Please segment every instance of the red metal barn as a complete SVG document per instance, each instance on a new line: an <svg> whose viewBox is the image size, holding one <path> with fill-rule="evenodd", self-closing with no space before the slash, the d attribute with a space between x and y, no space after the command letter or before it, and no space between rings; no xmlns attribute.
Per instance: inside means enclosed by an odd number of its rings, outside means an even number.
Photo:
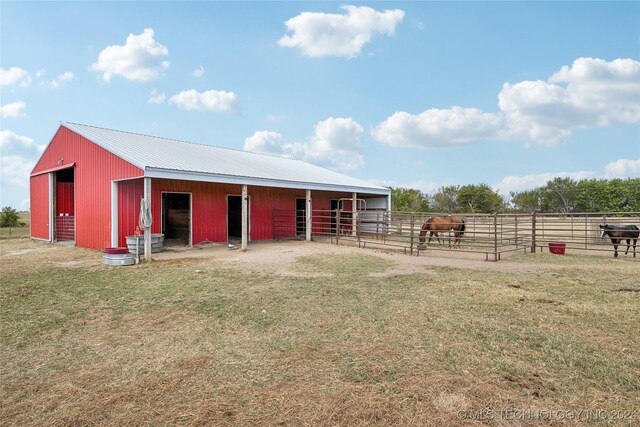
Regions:
<svg viewBox="0 0 640 427"><path fill-rule="evenodd" d="M77 246L97 249L125 245L125 237L134 234L138 222L141 199L146 195L151 201L152 233L164 233L166 238L181 240L187 245L209 242L226 242L242 233L247 240L271 239L273 235L273 209L301 210L335 209L336 200L346 198L367 199L367 207L386 209L390 208L390 190L300 161L278 157L72 123L63 123L37 163L31 174L31 238L48 241L74 241ZM248 224L242 227L242 209L248 215ZM242 192L247 194L246 205L242 203Z"/></svg>

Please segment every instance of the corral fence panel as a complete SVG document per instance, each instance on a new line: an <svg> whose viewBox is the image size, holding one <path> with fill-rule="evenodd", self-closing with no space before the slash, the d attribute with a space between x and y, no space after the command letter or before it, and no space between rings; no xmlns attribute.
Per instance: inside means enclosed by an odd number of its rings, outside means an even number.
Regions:
<svg viewBox="0 0 640 427"><path fill-rule="evenodd" d="M565 251L585 251L613 255L614 249L609 237L601 238L600 225L608 224L617 226L640 225L640 212L560 213L538 213L524 214L516 213L494 214L459 214L412 212L396 212L381 210L362 210L354 212L337 209L333 210L313 210L311 216L312 237L316 240L324 239L336 244L356 244L361 247L376 247L400 250L407 254L418 256L439 251L484 255L485 260L498 261L505 255L516 252L547 251L550 245L562 244ZM307 223L304 211L286 210L274 210L273 239L304 239ZM432 217L443 217L446 230L432 234L428 231L422 231L423 225ZM449 229L456 216L464 221L464 233L458 236L460 241L456 242L456 232ZM626 239L617 250L623 255L626 249ZM634 252L631 246L630 255Z"/></svg>

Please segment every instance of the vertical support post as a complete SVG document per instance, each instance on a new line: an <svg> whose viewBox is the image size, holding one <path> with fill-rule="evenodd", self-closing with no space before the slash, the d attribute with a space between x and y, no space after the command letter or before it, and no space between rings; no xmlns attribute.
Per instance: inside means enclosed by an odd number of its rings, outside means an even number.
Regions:
<svg viewBox="0 0 640 427"><path fill-rule="evenodd" d="M242 206L241 210L242 210L241 245L241 250L246 252L248 245L248 199L248 194L247 185L242 185Z"/></svg>
<svg viewBox="0 0 640 427"><path fill-rule="evenodd" d="M55 200L54 196L55 186L55 176L53 172L49 172L48 175L48 197L49 201L48 222L48 231L49 235L48 239L50 243L54 241L55 219Z"/></svg>
<svg viewBox="0 0 640 427"><path fill-rule="evenodd" d="M518 215L516 214L514 215L515 221L515 237L514 235L516 250L518 247Z"/></svg>
<svg viewBox="0 0 640 427"><path fill-rule="evenodd" d="M312 231L312 207L311 190L306 190L306 209L305 213L306 217L305 222L306 220L305 235L306 241L311 241Z"/></svg>
<svg viewBox="0 0 640 427"><path fill-rule="evenodd" d="M355 236L357 232L357 193L353 192L352 195L352 236Z"/></svg>
<svg viewBox="0 0 640 427"><path fill-rule="evenodd" d="M584 245L585 249L587 249L588 243L588 217L585 213L585 241Z"/></svg>
<svg viewBox="0 0 640 427"><path fill-rule="evenodd" d="M537 217L537 213L535 210L532 214L532 226L531 247L531 252L534 253L536 252L536 229Z"/></svg>
<svg viewBox="0 0 640 427"><path fill-rule="evenodd" d="M341 212L342 212L340 208L339 208L337 209L336 210L336 245L340 244L339 243L339 239L341 232L342 223Z"/></svg>
<svg viewBox="0 0 640 427"><path fill-rule="evenodd" d="M118 217L118 181L112 181L111 184L111 247L118 247L118 232L119 228Z"/></svg>
<svg viewBox="0 0 640 427"><path fill-rule="evenodd" d="M497 220L498 214L494 212L493 216L494 234L494 261L498 261L498 239L497 224Z"/></svg>
<svg viewBox="0 0 640 427"><path fill-rule="evenodd" d="M144 230L144 253L145 261L151 261L152 254L151 241L151 231L152 233L151 227ZM151 178L145 176L144 181L144 198L147 202L150 212L152 212L152 202L151 197L152 193L151 188Z"/></svg>
<svg viewBox="0 0 640 427"><path fill-rule="evenodd" d="M413 253L414 241L414 229L415 217L414 213L411 214L410 225L410 255L414 254ZM419 250L418 248L418 252L419 254Z"/></svg>

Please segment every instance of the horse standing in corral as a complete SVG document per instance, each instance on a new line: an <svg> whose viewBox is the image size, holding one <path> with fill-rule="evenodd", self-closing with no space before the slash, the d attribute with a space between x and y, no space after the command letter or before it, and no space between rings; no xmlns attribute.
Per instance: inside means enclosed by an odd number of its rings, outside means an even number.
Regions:
<svg viewBox="0 0 640 427"><path fill-rule="evenodd" d="M624 255L627 255L630 247L631 240L633 240L633 257L636 258L636 249L637 241L640 235L640 230L636 225L617 226L606 224L604 225L600 225L601 236L602 240L606 234L610 239L614 247L614 258L618 258L618 245L622 240L626 240L627 244L627 248Z"/></svg>
<svg viewBox="0 0 640 427"><path fill-rule="evenodd" d="M460 241L465 231L465 223L463 219L459 217L432 217L424 223L421 229L418 248L422 249L426 248L425 242L427 233L430 233L427 244L431 242L432 237L435 235L440 246L441 243L438 232L445 231L454 231L454 242L453 247L460 246Z"/></svg>

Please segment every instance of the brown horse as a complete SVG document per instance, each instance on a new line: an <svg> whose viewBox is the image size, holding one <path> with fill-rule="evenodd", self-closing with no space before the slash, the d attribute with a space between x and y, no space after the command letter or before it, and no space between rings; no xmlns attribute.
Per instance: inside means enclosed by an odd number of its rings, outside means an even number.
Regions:
<svg viewBox="0 0 640 427"><path fill-rule="evenodd" d="M460 240L465 231L465 223L462 218L450 216L448 217L433 217L427 220L423 225L421 229L418 248L421 249L425 249L426 247L425 243L427 232L430 233L427 244L430 243L432 237L435 235L439 245L441 244L438 232L443 231L454 231L454 241L453 248L457 244L460 248Z"/></svg>

